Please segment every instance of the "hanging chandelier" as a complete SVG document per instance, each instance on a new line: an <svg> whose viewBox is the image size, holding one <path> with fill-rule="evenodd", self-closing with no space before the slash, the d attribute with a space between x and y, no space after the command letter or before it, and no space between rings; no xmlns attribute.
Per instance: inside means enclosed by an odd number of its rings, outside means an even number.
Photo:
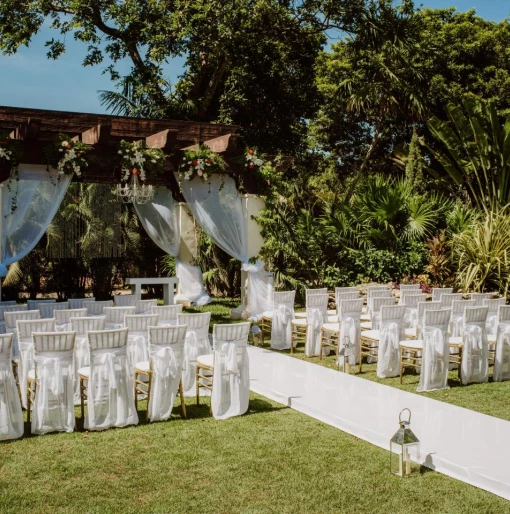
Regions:
<svg viewBox="0 0 510 514"><path fill-rule="evenodd" d="M154 190L153 186L140 183L138 176L138 173L131 173L129 179L124 184L120 183L116 185L116 195L125 203L144 204L150 201L154 196Z"/></svg>

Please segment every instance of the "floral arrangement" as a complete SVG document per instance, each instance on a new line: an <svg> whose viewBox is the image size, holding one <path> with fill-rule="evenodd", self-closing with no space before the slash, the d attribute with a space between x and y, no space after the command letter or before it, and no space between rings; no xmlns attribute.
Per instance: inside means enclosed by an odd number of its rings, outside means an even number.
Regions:
<svg viewBox="0 0 510 514"><path fill-rule="evenodd" d="M206 146L201 144L197 150L186 150L184 153L183 161L180 167L180 177L186 181L190 181L196 176L200 177L205 183L212 174L222 174L225 172L226 166L225 162L222 157Z"/></svg>
<svg viewBox="0 0 510 514"><path fill-rule="evenodd" d="M165 160L165 154L161 149L149 148L143 140L133 142L129 142L122 140L118 152L121 157L121 181L127 182L131 175L136 175L143 183L147 178L147 173L152 174L157 174L162 173Z"/></svg>
<svg viewBox="0 0 510 514"><path fill-rule="evenodd" d="M12 138L6 133L0 133L0 166L8 169L10 173L6 187L11 193L14 181L16 184L16 190L14 195L11 200L11 215L17 208L18 185L19 179L19 165L22 155L22 150L20 142Z"/></svg>
<svg viewBox="0 0 510 514"><path fill-rule="evenodd" d="M51 147L47 150L46 155L49 164L58 170L59 175L77 174L78 178L82 174L82 169L88 166L88 162L85 155L93 148L89 145L78 141L74 141L70 136L63 134L59 134Z"/></svg>
<svg viewBox="0 0 510 514"><path fill-rule="evenodd" d="M246 152L245 161L246 159L245 167L248 167L250 169L260 169L260 167L264 164L264 160L259 157L257 153L257 148L248 148L247 147Z"/></svg>

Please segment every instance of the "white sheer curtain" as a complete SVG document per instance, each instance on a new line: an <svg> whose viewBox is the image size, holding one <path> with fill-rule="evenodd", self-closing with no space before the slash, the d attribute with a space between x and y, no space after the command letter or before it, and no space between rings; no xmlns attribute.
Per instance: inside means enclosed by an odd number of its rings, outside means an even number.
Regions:
<svg viewBox="0 0 510 514"><path fill-rule="evenodd" d="M21 164L19 168L19 181L11 185L10 190L7 186L7 182L3 183L2 194L3 210L1 220L3 225L2 230L0 269L0 276L5 276L7 272L7 266L22 259L34 248L45 232L56 213L66 192L72 176L68 175L58 176L55 169L48 173L45 166ZM17 189L17 209L11 214L11 203L16 194Z"/></svg>
<svg viewBox="0 0 510 514"><path fill-rule="evenodd" d="M247 238L241 201L234 181L231 177L216 175L212 175L207 183L196 177L190 181L183 181L181 185L184 197L191 212L204 231L208 234L215 243L228 254L242 262L242 269L248 272L248 308L253 316L260 316L265 311L270 309L271 291L265 280L264 265L262 261L252 264L248 263L247 246Z"/></svg>
<svg viewBox="0 0 510 514"><path fill-rule="evenodd" d="M170 190L165 187L157 187L152 201L142 205L134 204L138 216L149 237L165 252L176 257L176 274L179 281L180 291L191 301L197 305L207 305L211 300L207 294L203 285L202 273L201 268L180 262L177 258L179 247L180 238L176 212L177 203L173 198Z"/></svg>

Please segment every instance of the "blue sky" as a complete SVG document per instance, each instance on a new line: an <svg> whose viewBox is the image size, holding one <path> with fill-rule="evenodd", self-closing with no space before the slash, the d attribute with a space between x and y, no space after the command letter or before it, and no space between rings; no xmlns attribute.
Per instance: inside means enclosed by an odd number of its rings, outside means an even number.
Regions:
<svg viewBox="0 0 510 514"><path fill-rule="evenodd" d="M28 49L24 47L14 56L0 56L0 105L100 113L105 112L99 101L97 91L114 89L107 75L102 75L103 65L84 68L81 63L85 53L85 46L69 38L66 54L56 61L47 59L44 44L52 35L50 29L45 29L36 36ZM426 0L420 5L432 8L438 8L455 6L460 12L475 8L479 16L498 22L510 15L510 3L506 0ZM174 83L182 70L183 59L176 59L166 66L167 78ZM129 70L129 63L125 63L119 68L120 72Z"/></svg>

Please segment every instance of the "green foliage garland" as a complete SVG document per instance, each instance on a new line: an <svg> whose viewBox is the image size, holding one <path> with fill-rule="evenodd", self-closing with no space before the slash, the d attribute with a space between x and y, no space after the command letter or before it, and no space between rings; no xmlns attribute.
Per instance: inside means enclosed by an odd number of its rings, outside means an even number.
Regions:
<svg viewBox="0 0 510 514"><path fill-rule="evenodd" d="M190 181L197 175L203 182L207 182L211 174L224 174L226 169L226 163L222 157L205 145L200 144L197 150L185 150L182 162L179 171L179 176L181 180Z"/></svg>
<svg viewBox="0 0 510 514"><path fill-rule="evenodd" d="M49 172L49 165L57 169L59 176L73 174L80 177L83 169L89 165L85 155L92 150L92 146L78 141L73 141L69 135L63 134L58 134L53 144L45 149L45 154L48 165Z"/></svg>
<svg viewBox="0 0 510 514"><path fill-rule="evenodd" d="M138 175L141 181L147 181L147 174L162 174L165 160L165 154L161 149L151 148L147 146L146 142L142 140L133 142L128 142L122 139L118 152L121 157L121 180L125 182L128 181L131 174Z"/></svg>
<svg viewBox="0 0 510 514"><path fill-rule="evenodd" d="M19 179L19 172L18 168L22 155L22 150L20 142L11 138L8 133L0 133L0 166L4 166L9 169L10 174L8 182L6 186L11 193L14 181L16 185L16 191L11 201L11 215L17 208L18 185Z"/></svg>

